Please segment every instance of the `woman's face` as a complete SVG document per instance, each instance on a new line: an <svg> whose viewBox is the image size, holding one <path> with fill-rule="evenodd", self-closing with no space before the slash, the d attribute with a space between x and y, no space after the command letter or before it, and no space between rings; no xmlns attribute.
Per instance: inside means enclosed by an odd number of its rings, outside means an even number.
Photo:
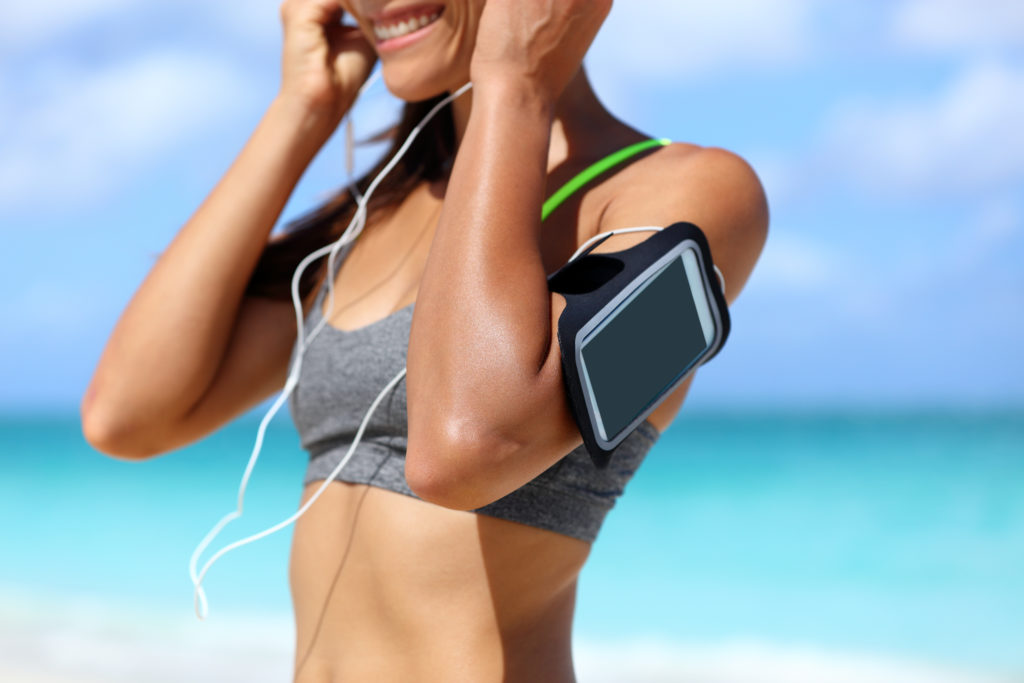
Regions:
<svg viewBox="0 0 1024 683"><path fill-rule="evenodd" d="M339 0L344 8L356 21L379 55L383 76L389 90L398 97L407 101L420 101L457 88L469 80L469 69L480 16L486 0L440 0L429 2L414 0Z"/></svg>

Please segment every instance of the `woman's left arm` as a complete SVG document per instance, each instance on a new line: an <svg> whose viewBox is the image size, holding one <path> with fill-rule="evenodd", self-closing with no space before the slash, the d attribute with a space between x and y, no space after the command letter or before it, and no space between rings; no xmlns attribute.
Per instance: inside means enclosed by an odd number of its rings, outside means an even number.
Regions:
<svg viewBox="0 0 1024 683"><path fill-rule="evenodd" d="M564 428L573 423L538 411L551 412L558 357L551 354L551 306L539 241L552 103L512 83L489 89L474 87L473 111L449 180L445 201L419 289L407 356L408 444L405 473L410 486L420 497L450 507L469 509L486 504L533 478L556 460L537 453L537 444L549 444L564 454L573 448L573 434ZM531 450L535 457L520 457Z"/></svg>
<svg viewBox="0 0 1024 683"><path fill-rule="evenodd" d="M473 509L494 500L529 481L582 441L561 392L559 354L552 354L552 312L539 239L551 125L556 101L576 71L611 6L611 0L488 0L482 12L471 68L472 111L453 166L442 211L418 292L407 357L408 441L405 475L411 488L421 497L452 508Z"/></svg>
<svg viewBox="0 0 1024 683"><path fill-rule="evenodd" d="M488 0L473 66L473 109L450 178L442 212L420 286L407 356L408 438L406 477L412 490L422 498L450 508L471 509L485 505L530 481L582 442L565 396L556 331L564 300L548 291L539 238L552 112L556 99L574 72L608 9L596 15L594 0ZM631 207L642 206L647 225L667 217L665 225L688 216L671 196L662 180L650 201L623 200L609 207L618 220L631 220ZM716 259L729 223L748 219L744 216L728 217L736 202L700 205L698 215L688 218L707 230L709 221L724 228L709 236ZM549 5L562 27L528 21L523 8ZM735 165L728 162L720 174L694 174L699 178L711 178L728 191ZM487 11L493 20L504 7L508 15L491 24L502 28L485 37ZM546 62L542 57L556 50L576 49L576 54ZM624 248L623 242L637 235L608 239L608 248ZM669 160L675 170L690 166Z"/></svg>

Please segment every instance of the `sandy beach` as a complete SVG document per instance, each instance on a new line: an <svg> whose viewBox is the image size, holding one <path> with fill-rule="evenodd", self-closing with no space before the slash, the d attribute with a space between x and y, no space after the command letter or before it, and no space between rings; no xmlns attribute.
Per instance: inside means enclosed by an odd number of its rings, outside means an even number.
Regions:
<svg viewBox="0 0 1024 683"><path fill-rule="evenodd" d="M142 606L116 607L98 599L74 598L64 602L12 594L9 588L0 594L0 680L8 683L281 683L290 680L293 630L289 617L218 615L202 623L189 614L149 611ZM910 660L751 641L740 641L698 645L658 640L627 639L609 642L581 641L575 644L576 669L580 683L842 683L1009 683L1020 678L936 666Z"/></svg>

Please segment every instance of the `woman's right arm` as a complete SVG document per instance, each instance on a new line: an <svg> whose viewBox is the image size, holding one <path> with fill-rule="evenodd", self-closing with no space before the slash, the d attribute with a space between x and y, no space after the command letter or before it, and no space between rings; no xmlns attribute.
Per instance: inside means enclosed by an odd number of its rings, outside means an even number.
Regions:
<svg viewBox="0 0 1024 683"><path fill-rule="evenodd" d="M340 121L373 65L372 49L361 38L333 27L341 16L336 0L287 0L280 8L285 31L282 88L233 164L161 255L125 309L107 343L80 406L84 437L98 450L123 458L148 458L195 441L259 403L284 385L289 357L297 334L292 303L244 296L245 288L283 207L305 169Z"/></svg>

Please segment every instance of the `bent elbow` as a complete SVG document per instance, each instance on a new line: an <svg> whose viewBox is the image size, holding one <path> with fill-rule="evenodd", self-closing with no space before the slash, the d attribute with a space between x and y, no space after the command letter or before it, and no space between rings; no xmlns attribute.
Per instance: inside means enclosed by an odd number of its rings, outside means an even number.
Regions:
<svg viewBox="0 0 1024 683"><path fill-rule="evenodd" d="M94 450L116 459L127 461L142 461L160 454L161 450L148 445L130 430L107 417L100 411L94 408L80 411L80 421L83 438Z"/></svg>
<svg viewBox="0 0 1024 683"><path fill-rule="evenodd" d="M464 497L458 489L458 478L450 476L450 472L429 459L422 457L411 457L412 451L406 457L405 472L406 480L411 491L419 498L427 502L444 507L457 510L468 510L473 508L465 504Z"/></svg>
<svg viewBox="0 0 1024 683"><path fill-rule="evenodd" d="M414 494L425 501L450 509L467 511L476 509L496 500L501 494L495 492L493 476L489 477L495 459L511 448L510 444L496 445L491 439L463 438L454 439L414 440L410 438L405 465L405 474L408 485Z"/></svg>
<svg viewBox="0 0 1024 683"><path fill-rule="evenodd" d="M425 501L447 508L458 510L472 510L479 506L472 481L471 469L466 461L473 456L465 452L449 449L434 450L422 448L415 449L410 446L406 456L405 475L409 487L415 495Z"/></svg>

